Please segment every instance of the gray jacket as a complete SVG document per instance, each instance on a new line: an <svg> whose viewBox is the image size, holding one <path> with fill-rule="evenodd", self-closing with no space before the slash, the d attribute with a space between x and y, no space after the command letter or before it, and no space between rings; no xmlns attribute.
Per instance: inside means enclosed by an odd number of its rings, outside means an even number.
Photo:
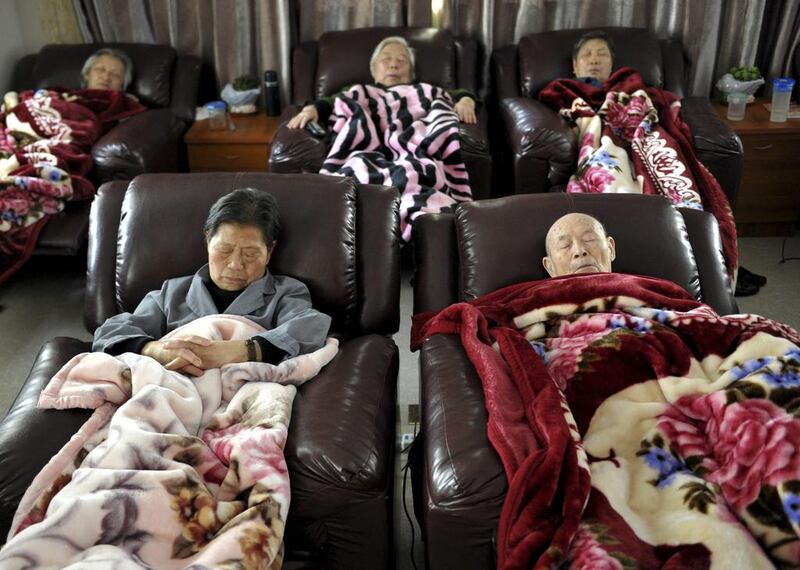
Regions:
<svg viewBox="0 0 800 570"><path fill-rule="evenodd" d="M223 313L247 317L268 330L260 335L291 357L318 349L324 345L331 321L330 317L313 309L307 287L298 280L285 276L274 276L268 271L265 276L249 285L230 305ZM207 264L191 276L176 278L165 281L161 289L148 293L132 313L122 313L109 318L94 332L93 351L114 352L109 349L118 343L135 338L148 337L158 340L169 332L200 317L220 313L203 281L210 278Z"/></svg>

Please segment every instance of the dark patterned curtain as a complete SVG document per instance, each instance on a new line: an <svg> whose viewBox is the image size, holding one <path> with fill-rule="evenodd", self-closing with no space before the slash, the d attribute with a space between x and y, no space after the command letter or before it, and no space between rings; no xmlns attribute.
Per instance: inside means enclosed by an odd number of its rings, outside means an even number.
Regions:
<svg viewBox="0 0 800 570"><path fill-rule="evenodd" d="M515 43L524 35L543 31L600 26L644 27L652 30L660 37L680 38L691 62L690 75L688 79L689 93L697 95L709 95L717 78L734 65L754 65L764 14L771 2L767 0L710 0L704 1L648 0L444 0L442 13L433 15L442 27L449 28L459 35L469 35L481 41L489 53L495 48ZM793 33L788 31L774 55L779 60L788 62L787 52L792 42L797 43L797 0L788 0L778 11L782 29L793 28Z"/></svg>
<svg viewBox="0 0 800 570"><path fill-rule="evenodd" d="M299 0L297 4L297 13L300 41L317 40L322 33L327 31L369 27L404 27L431 26L431 0Z"/></svg>

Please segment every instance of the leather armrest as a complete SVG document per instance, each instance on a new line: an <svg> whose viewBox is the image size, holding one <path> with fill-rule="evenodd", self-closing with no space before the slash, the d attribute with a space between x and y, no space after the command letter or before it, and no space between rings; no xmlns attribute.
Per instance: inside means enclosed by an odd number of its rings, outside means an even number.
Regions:
<svg viewBox="0 0 800 570"><path fill-rule="evenodd" d="M96 178L99 183L114 179L133 179L136 175L147 172L175 172L179 170L182 136L186 129L186 123L180 119L168 108L149 110L120 122L96 142L92 150Z"/></svg>
<svg viewBox="0 0 800 570"><path fill-rule="evenodd" d="M521 159L536 159L548 162L548 181L551 186L564 183L574 171L577 158L577 140L572 128L550 108L536 100L525 97L513 97L500 101L500 111L506 130L508 143L517 161Z"/></svg>
<svg viewBox="0 0 800 570"><path fill-rule="evenodd" d="M492 161L489 149L488 116L487 110L483 107L477 110L477 124L459 123L459 131L462 155L466 167L470 177L470 184L473 199L480 199L489 198L491 193L491 175Z"/></svg>
<svg viewBox="0 0 800 570"><path fill-rule="evenodd" d="M702 97L685 97L681 103L681 117L691 129L695 150L700 160L717 179L733 207L741 177L743 150L740 139L727 123L719 117L708 98Z"/></svg>
<svg viewBox="0 0 800 570"><path fill-rule="evenodd" d="M175 63L175 70L172 85L172 99L169 107L178 118L189 123L193 122L195 117L195 109L197 102L202 62L199 58L192 56L178 56Z"/></svg>
<svg viewBox="0 0 800 570"><path fill-rule="evenodd" d="M712 214L703 211L685 208L678 208L684 220L696 262L700 279L701 300L713 308L721 315L734 314L739 312L728 276L722 248L722 243L718 225Z"/></svg>
<svg viewBox="0 0 800 570"><path fill-rule="evenodd" d="M74 338L58 337L44 345L38 354L32 369L10 409L0 425L0 479L0 542L4 542L8 533L14 513L27 488L41 469L61 448L91 415L92 410L44 410L36 407L40 393L55 373L70 359L77 354L91 350L91 344Z"/></svg>
<svg viewBox="0 0 800 570"><path fill-rule="evenodd" d="M94 332L105 320L118 312L116 304L116 272L117 238L121 215L122 204L128 185L128 181L113 181L104 184L100 187L92 204L89 219L90 233L87 255L87 279L84 300L84 323L89 332Z"/></svg>
<svg viewBox="0 0 800 570"><path fill-rule="evenodd" d="M299 388L295 399L285 454L291 477L291 506L287 528L324 553L333 568L389 568L391 563L392 505L394 466L395 398L398 367L398 348L391 339L378 335L367 335L340 343L340 353L316 377Z"/></svg>
<svg viewBox="0 0 800 570"><path fill-rule="evenodd" d="M482 384L456 335L435 335L424 342L420 357L421 412L423 445L423 502L426 510L423 520L429 566L433 568L477 569L494 567L495 559L493 540L507 488L507 482L501 461L487 438L487 416Z"/></svg>
<svg viewBox="0 0 800 570"><path fill-rule="evenodd" d="M459 282L458 261L459 257L457 248L455 227L453 214L436 214L432 213L416 219L412 228L414 264L413 314L442 309L458 300L458 286Z"/></svg>
<svg viewBox="0 0 800 570"><path fill-rule="evenodd" d="M269 160L270 171L277 173L318 173L328 153L329 135L321 139L315 138L305 129L289 129L286 125L286 121L300 111L300 106L290 106L285 109L281 116L282 122L273 138Z"/></svg>

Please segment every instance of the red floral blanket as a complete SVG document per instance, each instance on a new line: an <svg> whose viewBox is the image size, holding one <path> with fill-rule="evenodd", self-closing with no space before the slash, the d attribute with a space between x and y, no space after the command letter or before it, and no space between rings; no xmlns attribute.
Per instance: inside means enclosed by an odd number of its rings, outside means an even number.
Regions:
<svg viewBox="0 0 800 570"><path fill-rule="evenodd" d="M146 110L134 99L118 91L98 90L65 91L61 90L24 91L17 102L11 93L4 98L15 103L0 114L0 283L6 280L30 257L37 239L49 216L63 210L65 201L91 199L96 189L86 177L92 166L91 147L102 134L121 119Z"/></svg>
<svg viewBox="0 0 800 570"><path fill-rule="evenodd" d="M612 74L601 89L574 79L562 79L551 82L538 96L541 101L556 110L578 130L579 152L577 167L566 188L566 192L619 193L640 193L666 196L677 206L708 210L713 213L719 224L723 242L723 252L731 277L736 266L738 256L735 226L730 205L718 182L697 158L690 129L680 117L680 99L675 95L662 89L646 87L638 73L633 68L622 68Z"/></svg>
<svg viewBox="0 0 800 570"><path fill-rule="evenodd" d="M412 350L433 333L457 334L482 380L489 419L488 436L503 462L509 485L499 524L497 539L498 568L658 568L748 568L797 567L800 563L800 335L788 326L754 315L719 316L672 283L645 277L611 274L598 281L595 275L566 277L511 286L471 302L453 305L437 313L414 316Z"/></svg>

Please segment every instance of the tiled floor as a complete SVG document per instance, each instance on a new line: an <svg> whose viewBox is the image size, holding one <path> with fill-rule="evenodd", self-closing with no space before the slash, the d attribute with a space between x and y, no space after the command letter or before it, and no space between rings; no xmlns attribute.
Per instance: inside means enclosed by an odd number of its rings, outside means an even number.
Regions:
<svg viewBox="0 0 800 570"><path fill-rule="evenodd" d="M82 323L84 275L85 267L73 258L35 258L0 289L0 411L5 412L27 375L36 354L44 341L55 336L73 336L87 340L91 338ZM800 259L780 263L782 238L742 238L740 242L740 262L750 270L767 276L770 280L757 296L737 299L742 312L754 312L785 322L800 329ZM416 427L408 421L409 405L418 404L418 356L408 351L412 294L410 283L411 272L405 271L403 277L401 296L401 328L395 338L400 350L400 373L398 385L398 404L400 408L398 434L414 433ZM397 568L401 570L413 568L411 553L411 528L401 503L403 474L400 468L406 459L406 454L398 454L395 516ZM786 242L786 255L800 257L800 235L796 235ZM418 526L415 532L414 559L418 568L424 567ZM411 515L411 491L409 482L407 492L407 506Z"/></svg>

